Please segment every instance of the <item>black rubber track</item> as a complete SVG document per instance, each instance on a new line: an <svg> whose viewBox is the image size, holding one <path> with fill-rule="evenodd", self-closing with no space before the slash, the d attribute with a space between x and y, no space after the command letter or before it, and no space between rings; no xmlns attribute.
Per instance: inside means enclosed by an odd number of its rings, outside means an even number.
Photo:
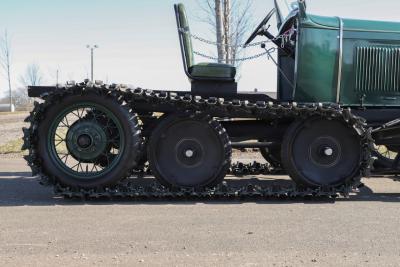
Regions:
<svg viewBox="0 0 400 267"><path fill-rule="evenodd" d="M277 103L261 101L257 102L238 100L226 100L213 97L207 98L187 94L179 95L175 92L146 90L140 88L132 89L116 85L97 85L85 83L69 85L41 95L44 103L35 102L33 110L25 121L30 123L30 128L24 128L24 141L23 150L29 150L29 154L25 158L32 171L33 176L38 176L42 184L54 187L56 194L69 197L86 197L91 198L104 197L108 198L115 197L131 197L135 198L150 197L164 198L173 197L181 198L187 196L224 197L260 196L264 197L277 196L309 196L347 194L360 185L360 176L368 176L371 164L370 153L374 144L370 132L365 127L365 121L353 115L349 110L343 109L339 106L334 104L302 103ZM107 186L91 189L80 187L71 188L50 177L43 171L44 167L37 149L38 126L43 119L45 112L48 108L61 102L66 95L80 95L86 91L91 91L101 95L110 95L121 104L127 103L133 111L140 114L141 110L136 110L137 105L147 107L157 107L161 106L175 112L193 112L197 114L208 115L218 117L241 118L254 118L270 120L287 119L300 120L314 116L326 119L332 119L337 118L350 127L356 129L361 142L360 146L363 151L363 156L358 169L359 173L349 184L345 184L335 187L313 188L293 185L289 187L276 186L267 187L250 184L246 186L237 188L227 184L220 184L214 188L208 188L198 191L189 190L182 188L171 190L156 183L150 186L135 183L136 178L149 173L146 168L133 169L122 177L120 182ZM250 174L254 175L265 174L269 172L268 167L257 164L249 166L240 163L232 167L231 173L240 176Z"/></svg>
<svg viewBox="0 0 400 267"><path fill-rule="evenodd" d="M104 93L103 95L100 90L95 90L83 90L79 93L75 92L65 91L63 95L54 96L43 104L44 109L42 118L37 125L37 145L39 160L41 162L43 174L50 178L53 183L59 183L64 186L84 188L94 188L106 186L114 184L128 176L132 169L136 167L140 148L139 146L141 142L140 129L135 114L131 113L126 105L122 105L121 101L118 100L118 96ZM106 108L116 116L122 126L123 133L125 141L125 148L122 152L121 157L118 164L109 171L98 177L91 179L80 179L72 177L64 172L62 168L51 158L47 152L47 138L50 126L53 121L62 110L71 105L86 102L91 102L102 106ZM46 102L53 103L47 107Z"/></svg>
<svg viewBox="0 0 400 267"><path fill-rule="evenodd" d="M211 188L221 183L230 169L232 150L228 134L221 124L214 119L203 115L194 115L190 113L184 114L173 114L162 117L158 125L153 132L148 145L148 156L151 172L161 184L169 188ZM180 145L184 146L186 141L189 148L190 147L197 151L192 158L185 158L180 150Z"/></svg>

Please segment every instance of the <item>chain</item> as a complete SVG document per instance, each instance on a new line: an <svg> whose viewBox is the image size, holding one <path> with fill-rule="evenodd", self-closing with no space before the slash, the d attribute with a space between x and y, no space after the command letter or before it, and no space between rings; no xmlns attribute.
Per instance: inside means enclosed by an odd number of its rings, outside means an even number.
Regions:
<svg viewBox="0 0 400 267"><path fill-rule="evenodd" d="M188 35L194 39L199 41L210 45L221 46L232 48L245 48L258 46L264 44L271 42L270 40L258 42L256 43L245 45L246 44L236 45L230 45L222 43L220 43L208 40L194 34L193 34L188 30L181 28L179 30L180 32Z"/></svg>
<svg viewBox="0 0 400 267"><path fill-rule="evenodd" d="M297 31L293 28L278 36L271 40L264 41L246 45L247 44L237 45L230 45L211 41L203 38L189 32L189 30L183 28L179 28L180 33L188 34L192 38L199 41L210 45L221 46L232 48L245 48L258 46L269 43L275 41L281 40L281 48L284 48L285 44L292 38L293 34ZM268 55L268 58L271 58L271 53L273 53L277 50L275 48L271 48L265 52L251 56L237 59L229 59L230 63L237 62L241 62L255 59L263 56ZM219 58L207 55L198 51L194 51L194 54L218 62Z"/></svg>
<svg viewBox="0 0 400 267"><path fill-rule="evenodd" d="M281 46L283 48L285 43L289 41L291 38L296 32L296 28L292 28L287 31L281 35L280 35L276 37L271 40L268 40L254 43L246 45L247 44L235 45L231 45L223 43L220 43L208 40L196 35L191 33L189 30L180 27L179 32L189 35L192 38L201 42L211 45L218 46L222 46L230 48L245 48L259 46L263 44L266 44L275 41L281 40L282 43Z"/></svg>
<svg viewBox="0 0 400 267"><path fill-rule="evenodd" d="M247 57L235 59L232 59L228 60L232 63L233 62L241 62L249 60L252 60L263 56L268 55L268 58L270 58L270 54L275 52L276 50L276 48L272 48L267 51L262 53ZM220 60L218 58L206 55L202 53L196 51L192 52L196 55L212 60L216 61Z"/></svg>

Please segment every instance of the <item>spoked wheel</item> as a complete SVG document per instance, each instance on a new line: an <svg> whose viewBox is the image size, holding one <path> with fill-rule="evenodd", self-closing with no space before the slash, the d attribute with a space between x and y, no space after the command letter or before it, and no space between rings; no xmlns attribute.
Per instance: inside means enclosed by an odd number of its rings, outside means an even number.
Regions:
<svg viewBox="0 0 400 267"><path fill-rule="evenodd" d="M87 126L93 126L92 130L98 127L102 127L107 136L108 140L119 140L119 134L118 130L112 122L110 124L110 118L106 117L108 116L101 111L94 109L87 109L84 117L74 122L70 129L70 131L76 128L80 128L80 127L84 126L83 122L87 122ZM110 161L113 161L116 155L114 151L119 149L119 142L114 141L108 143L105 149L105 153L96 158L96 162L102 167L104 168L108 166ZM85 163L93 163L93 159L90 159L86 162L85 159L81 159L73 154L72 155L75 159L80 160ZM91 124L96 121L95 125ZM70 150L73 151L73 149Z"/></svg>
<svg viewBox="0 0 400 267"><path fill-rule="evenodd" d="M151 136L148 146L148 156L151 170L161 184L170 188L178 187L191 188L202 188L214 186L222 182L230 167L232 150L228 136L226 132L218 122L210 118L198 117L191 117L175 115L171 115L161 119L162 120Z"/></svg>
<svg viewBox="0 0 400 267"><path fill-rule="evenodd" d="M140 133L135 115L131 113L115 99L110 96L102 96L92 93L85 93L81 95L73 95L65 97L61 102L50 107L46 112L46 116L39 126L39 136L38 149L43 161L44 171L48 176L53 178L60 183L67 186L77 186L87 188L91 188L113 184L125 177L137 165L136 160L139 153Z"/></svg>
<svg viewBox="0 0 400 267"><path fill-rule="evenodd" d="M379 145L375 147L375 151L373 151L373 155L376 159L374 162L374 169L379 172L380 171L396 171L394 170L398 168L398 166L394 166L396 163L396 159L398 156L398 151L400 151L399 147L393 147L381 145Z"/></svg>
<svg viewBox="0 0 400 267"><path fill-rule="evenodd" d="M342 122L337 120L327 120L316 117L302 121L296 122L288 129L283 142L282 153L282 161L285 169L296 183L303 186L314 187L319 187L330 186L335 187L347 184L360 174L360 166L362 151L360 145L360 140L354 129L350 128Z"/></svg>
<svg viewBox="0 0 400 267"><path fill-rule="evenodd" d="M271 164L272 167L279 169L282 167L281 158L281 146L279 145L275 145L277 146L273 146L264 148L260 148L260 152L263 157L267 162Z"/></svg>

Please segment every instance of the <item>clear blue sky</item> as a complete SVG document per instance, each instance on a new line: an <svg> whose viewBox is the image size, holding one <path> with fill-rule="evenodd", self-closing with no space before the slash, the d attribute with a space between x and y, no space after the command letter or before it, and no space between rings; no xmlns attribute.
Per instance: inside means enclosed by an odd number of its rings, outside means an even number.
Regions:
<svg viewBox="0 0 400 267"><path fill-rule="evenodd" d="M55 71L60 68L62 81L73 79L79 81L85 79L89 70L89 54L85 44L97 44L101 47L96 51L95 78L110 82L126 83L148 88L184 90L189 88L189 84L183 72L172 5L177 1L167 0L50 0L1 0L0 9L0 31L7 28L12 37L13 59L13 84L18 87L18 78L24 71L27 65L31 63L39 64L48 84L55 83ZM364 0L307 0L309 11L315 14L383 20L399 20L400 1L395 0L368 1ZM242 91L258 88L264 91L274 91L276 86L275 66L264 58L258 60L247 62L242 65L239 87ZM206 37L211 37L206 26L195 19L198 12L196 0L181 0L188 8L193 32ZM254 23L258 23L272 7L274 0L254 0L253 17ZM0 75L0 95L6 91L5 79ZM257 48L248 52L248 56L262 51ZM199 50L212 50L195 43ZM198 59L199 62L207 60Z"/></svg>

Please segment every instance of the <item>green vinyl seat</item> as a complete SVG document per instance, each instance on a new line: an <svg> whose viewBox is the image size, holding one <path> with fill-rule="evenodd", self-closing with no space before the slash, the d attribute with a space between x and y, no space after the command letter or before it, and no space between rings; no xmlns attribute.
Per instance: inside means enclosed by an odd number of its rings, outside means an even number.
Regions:
<svg viewBox="0 0 400 267"><path fill-rule="evenodd" d="M236 75L236 68L233 66L228 64L212 63L201 63L192 66L189 68L189 72L193 77L210 78L219 78L223 79L234 80Z"/></svg>
<svg viewBox="0 0 400 267"><path fill-rule="evenodd" d="M196 64L194 59L194 55L189 25L184 5L182 4L175 4L175 11L177 18L177 23L179 30L182 53L184 63L185 71L189 78L193 80L202 80L234 82L236 74L236 68L233 66L228 64L214 63L202 63Z"/></svg>

